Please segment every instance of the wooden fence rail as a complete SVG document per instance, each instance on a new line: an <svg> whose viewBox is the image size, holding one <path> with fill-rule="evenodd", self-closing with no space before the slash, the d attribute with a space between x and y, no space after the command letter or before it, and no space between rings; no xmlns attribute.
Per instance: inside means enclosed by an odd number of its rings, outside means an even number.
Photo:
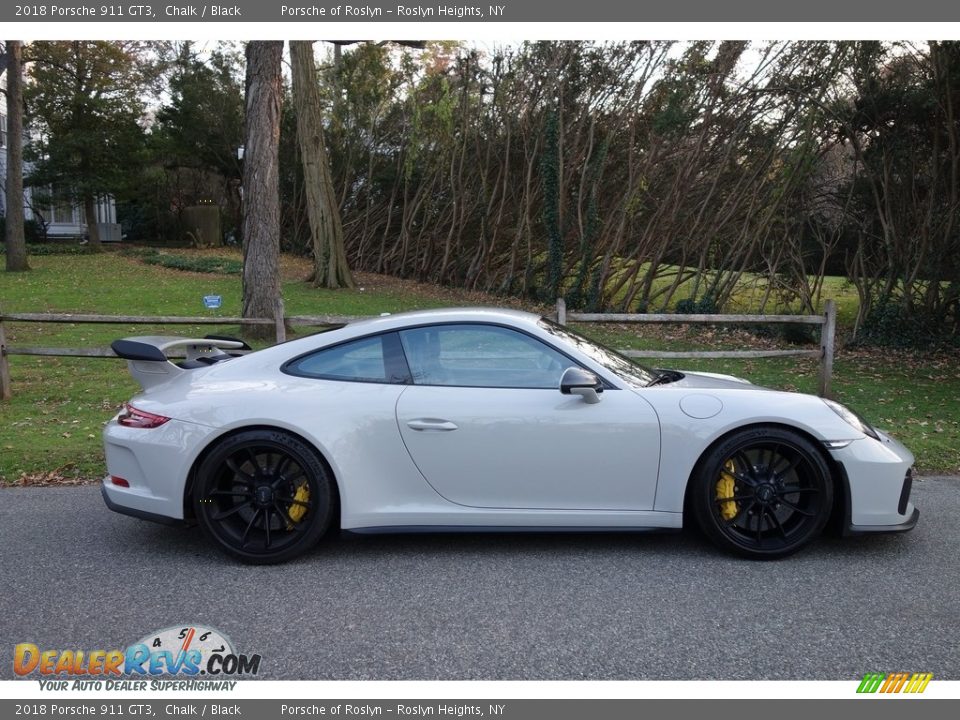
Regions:
<svg viewBox="0 0 960 720"><path fill-rule="evenodd" d="M829 398L831 390L836 333L836 303L832 300L826 300L823 315L765 315L693 314L580 313L568 311L564 299L557 299L556 316L559 324L596 322L603 323L748 324L799 324L820 326L820 349L806 349L686 351L627 350L620 353L633 358L682 359L727 358L732 359L790 357L806 357L819 359L818 395Z"/></svg>
<svg viewBox="0 0 960 720"><path fill-rule="evenodd" d="M164 325L168 324L201 325L271 325L279 327L284 323L288 325L315 326L339 324L363 318L361 316L340 316L328 315L306 316L291 316L280 318L280 325L277 319L267 318L217 317L206 316L200 317L168 316L122 316L83 314L25 313L5 313L0 317L3 321L14 322L65 323L122 324L141 324Z"/></svg>
<svg viewBox="0 0 960 720"><path fill-rule="evenodd" d="M832 376L836 321L836 309L833 300L826 300L824 315L806 316L784 315L610 314L567 312L564 301L560 298L557 302L557 319L560 324L571 322L638 323L700 323L723 324L764 323L795 323L821 326L821 345L819 350L789 349L733 351L680 351L626 350L621 352L628 357L668 359L699 358L750 358L801 357L818 358L820 362L819 395L829 396ZM35 323L100 324L188 325L273 325L277 343L286 340L286 326L321 326L338 325L363 318L359 316L316 315L284 317L281 304L274 318L156 316L49 313L0 313L0 399L9 400L12 393L8 356L20 355L63 357L116 358L116 354L108 348L11 347L7 344L5 324L9 322Z"/></svg>
<svg viewBox="0 0 960 720"><path fill-rule="evenodd" d="M6 323L12 322L29 323L165 325L236 325L245 326L268 325L275 327L275 337L277 344L286 340L286 326L322 326L337 325L361 318L357 316L344 316L324 315L284 317L281 302L274 318L155 316L54 313L10 313L0 314L0 400L9 400L12 394L10 371L8 357L16 355L63 357L116 358L116 354L109 348L27 347L10 347L6 339Z"/></svg>

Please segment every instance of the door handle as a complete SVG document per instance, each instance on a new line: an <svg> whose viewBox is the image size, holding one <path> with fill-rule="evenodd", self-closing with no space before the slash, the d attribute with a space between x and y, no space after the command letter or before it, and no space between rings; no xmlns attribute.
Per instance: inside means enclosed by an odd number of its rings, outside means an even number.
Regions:
<svg viewBox="0 0 960 720"><path fill-rule="evenodd" d="M452 422L439 419L428 418L409 420L406 425L413 430L423 432L443 432L457 430L458 426Z"/></svg>

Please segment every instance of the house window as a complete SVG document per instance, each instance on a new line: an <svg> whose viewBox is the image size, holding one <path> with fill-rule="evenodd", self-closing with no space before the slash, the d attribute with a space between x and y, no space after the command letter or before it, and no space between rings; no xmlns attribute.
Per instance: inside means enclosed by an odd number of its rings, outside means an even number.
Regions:
<svg viewBox="0 0 960 720"><path fill-rule="evenodd" d="M51 214L53 223L59 223L70 224L75 222L74 213L74 206L68 199L62 198L55 199Z"/></svg>
<svg viewBox="0 0 960 720"><path fill-rule="evenodd" d="M56 189L53 189L47 199L49 203L41 210L49 224L75 224L77 221L77 216L76 208L73 201L67 193Z"/></svg>

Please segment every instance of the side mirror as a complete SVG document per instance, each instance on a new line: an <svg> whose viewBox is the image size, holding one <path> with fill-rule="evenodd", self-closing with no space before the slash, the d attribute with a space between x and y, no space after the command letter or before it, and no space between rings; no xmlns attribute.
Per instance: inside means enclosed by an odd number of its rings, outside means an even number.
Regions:
<svg viewBox="0 0 960 720"><path fill-rule="evenodd" d="M592 404L600 402L599 394L603 392L603 385L599 378L593 373L578 367L569 367L564 371L560 380L560 393L567 395L579 395L587 403Z"/></svg>

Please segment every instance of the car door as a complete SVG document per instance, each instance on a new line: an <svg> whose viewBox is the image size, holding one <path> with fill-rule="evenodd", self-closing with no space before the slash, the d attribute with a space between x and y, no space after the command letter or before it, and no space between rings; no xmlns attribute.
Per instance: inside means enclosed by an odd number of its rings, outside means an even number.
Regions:
<svg viewBox="0 0 960 720"><path fill-rule="evenodd" d="M575 395L563 395L558 390L561 373L576 363L557 349L514 328L483 324L447 324L404 330L399 333L414 383L402 392L396 408L399 429L409 454L429 484L442 496L455 503L473 507L543 509L650 510L653 506L659 463L659 421L651 406L635 393L611 388L602 393L600 403L590 404Z"/></svg>

